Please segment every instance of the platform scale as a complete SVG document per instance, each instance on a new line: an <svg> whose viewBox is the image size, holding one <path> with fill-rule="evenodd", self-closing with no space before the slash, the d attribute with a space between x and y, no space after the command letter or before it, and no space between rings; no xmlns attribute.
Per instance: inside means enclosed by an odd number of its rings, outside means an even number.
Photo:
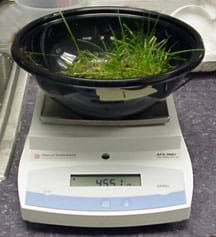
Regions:
<svg viewBox="0 0 216 237"><path fill-rule="evenodd" d="M32 122L20 163L18 179L19 195L23 219L32 222L70 226L93 227L123 227L175 222L189 219L191 206L193 186L193 179L191 161L180 129L174 104L172 97L143 114L120 121L103 121L85 120L76 115L73 115L56 102L48 98L40 91L37 99ZM104 123L110 126L102 126Z"/></svg>

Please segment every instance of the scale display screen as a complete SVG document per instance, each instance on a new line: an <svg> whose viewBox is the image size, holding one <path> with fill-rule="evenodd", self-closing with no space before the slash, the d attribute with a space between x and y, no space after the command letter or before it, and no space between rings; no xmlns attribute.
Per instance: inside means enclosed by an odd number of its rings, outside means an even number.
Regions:
<svg viewBox="0 0 216 237"><path fill-rule="evenodd" d="M119 175L71 175L70 180L70 186L74 187L87 186L141 186L141 178L140 174L136 174L124 175L117 174Z"/></svg>

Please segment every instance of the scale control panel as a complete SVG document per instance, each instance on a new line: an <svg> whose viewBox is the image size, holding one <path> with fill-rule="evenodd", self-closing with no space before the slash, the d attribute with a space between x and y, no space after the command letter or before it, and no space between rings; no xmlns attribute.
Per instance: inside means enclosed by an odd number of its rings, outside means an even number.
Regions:
<svg viewBox="0 0 216 237"><path fill-rule="evenodd" d="M186 204L186 197L183 172L181 170L173 169L149 167L145 167L140 171L127 172L123 171L113 172L107 170L107 172L82 172L76 171L71 167L60 167L58 168L47 168L29 171L28 178L27 189L25 195L25 205L53 209L76 211L100 211L104 212L111 211L127 211L144 210L176 206ZM121 170L120 166L115 170Z"/></svg>

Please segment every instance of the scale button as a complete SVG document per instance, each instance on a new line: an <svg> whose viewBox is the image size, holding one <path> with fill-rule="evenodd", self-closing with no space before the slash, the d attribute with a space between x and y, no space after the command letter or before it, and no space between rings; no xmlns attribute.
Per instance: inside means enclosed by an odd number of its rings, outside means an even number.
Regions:
<svg viewBox="0 0 216 237"><path fill-rule="evenodd" d="M129 208L131 205L131 200L127 199L123 199L122 202L122 206L125 208Z"/></svg>
<svg viewBox="0 0 216 237"><path fill-rule="evenodd" d="M104 208L110 208L111 207L111 203L109 199L103 199L101 202L101 207Z"/></svg>
<svg viewBox="0 0 216 237"><path fill-rule="evenodd" d="M43 192L46 196L47 194L47 196L52 194L52 191L48 189L44 189Z"/></svg>

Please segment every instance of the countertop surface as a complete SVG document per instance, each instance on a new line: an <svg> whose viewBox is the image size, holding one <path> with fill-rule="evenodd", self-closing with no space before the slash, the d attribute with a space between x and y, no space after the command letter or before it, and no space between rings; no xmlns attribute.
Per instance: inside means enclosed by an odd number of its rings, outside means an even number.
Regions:
<svg viewBox="0 0 216 237"><path fill-rule="evenodd" d="M17 189L17 173L19 161L23 147L25 138L30 124L37 87L36 83L32 80L30 81L24 106L21 129L17 138L17 143L14 155L14 159L8 179L0 183L0 237L16 237L20 236L25 237L29 236L36 237L43 237L47 236L51 237L66 236L112 236L155 237L159 236L174 237L205 237L216 236L216 108L215 104L216 98L216 77L211 76L207 78L197 78L175 93L175 98L176 106L181 126L192 161L194 174L194 191L192 207L192 212L190 220L172 224L158 225L133 228L111 229L92 229L52 226L28 223L23 221L20 213Z"/></svg>

